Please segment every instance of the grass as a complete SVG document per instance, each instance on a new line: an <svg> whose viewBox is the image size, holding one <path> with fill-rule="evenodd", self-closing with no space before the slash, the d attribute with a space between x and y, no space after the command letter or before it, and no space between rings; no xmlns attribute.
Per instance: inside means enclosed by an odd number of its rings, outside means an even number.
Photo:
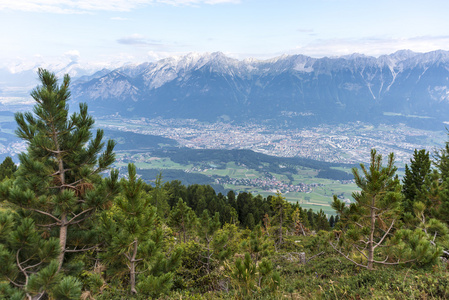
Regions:
<svg viewBox="0 0 449 300"><path fill-rule="evenodd" d="M338 181L315 177L319 174L317 170L300 167L297 174L292 175L293 179L291 183L289 178L284 174L270 173L275 178L284 183L296 185L301 183L308 184L315 184L319 186L312 187L313 191L308 193L300 192L289 192L283 193L287 200L294 203L298 202L302 207L317 210L323 209L326 214L334 214L334 212L330 207L334 194L342 195L346 198L351 199L352 192L357 190L355 184L343 184ZM134 161L137 168L142 169L166 169L189 170L193 173L197 173L209 176L218 176L223 177L227 176L232 179L254 179L264 177L264 174L257 170L237 165L233 162L227 163L225 169L212 167L206 162L200 165L195 166L191 164L187 165L179 164L166 157L151 157L143 153L120 152L116 163L116 167L122 167L127 166L127 161ZM268 191L258 187L239 185L225 184L223 188L233 190L237 192L250 192L255 195L259 194L265 197L270 195L274 195L276 191ZM349 170L346 168L337 168L345 171Z"/></svg>

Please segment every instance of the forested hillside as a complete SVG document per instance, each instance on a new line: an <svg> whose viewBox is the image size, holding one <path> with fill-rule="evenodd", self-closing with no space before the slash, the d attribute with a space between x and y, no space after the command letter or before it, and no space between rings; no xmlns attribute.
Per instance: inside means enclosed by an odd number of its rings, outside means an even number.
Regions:
<svg viewBox="0 0 449 300"><path fill-rule="evenodd" d="M140 179L135 164L128 164L126 175L120 178L118 171L110 168L115 159L113 139L105 142L103 130L92 131L95 120L89 115L85 104L80 104L78 112L69 116L67 102L70 95L68 75L60 83L53 73L39 69L41 84L30 93L36 102L33 112L16 113L17 136L27 142L27 151L21 154L18 169L8 157L0 167L0 197L2 201L0 213L0 297L6 299L314 299L362 299L383 298L406 299L449 298L449 281L447 260L449 253L449 143L435 155L433 162L426 150L416 150L401 182L397 176L393 153L385 159L373 149L369 164L353 169L353 177L360 191L353 193L354 202L348 205L335 195L332 205L336 215L328 218L324 212L303 209L298 203L289 203L281 193L266 197L249 193L218 193L209 185L194 184L184 185L178 181L165 181L157 174L152 185ZM187 154L178 159L191 159ZM244 157L245 153L235 152Z"/></svg>

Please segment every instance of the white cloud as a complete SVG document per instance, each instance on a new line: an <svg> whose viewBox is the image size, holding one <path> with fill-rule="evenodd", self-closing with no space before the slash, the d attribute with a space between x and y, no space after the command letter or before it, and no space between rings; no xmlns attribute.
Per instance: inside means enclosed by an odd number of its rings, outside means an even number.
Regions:
<svg viewBox="0 0 449 300"><path fill-rule="evenodd" d="M122 21L127 21L128 19L129 18L117 17L114 17L110 18L111 20Z"/></svg>
<svg viewBox="0 0 449 300"><path fill-rule="evenodd" d="M178 6L181 5L190 5L207 4L211 5L225 3L239 3L241 0L0 0L0 10L8 10L26 11L39 12L62 13L86 13L94 11L130 11L140 6L160 3Z"/></svg>
<svg viewBox="0 0 449 300"><path fill-rule="evenodd" d="M140 34L132 34L132 35L124 37L121 38L117 40L118 43L127 45L146 46L164 47L164 46L160 41L152 40Z"/></svg>
<svg viewBox="0 0 449 300"><path fill-rule="evenodd" d="M366 55L377 56L394 53L399 50L408 49L417 52L428 52L441 49L442 50L449 50L449 36L421 36L423 37L403 38L379 38L375 37L359 39L326 39L316 40L308 44L298 46L289 52L307 55L315 57L332 56L338 56L356 53L362 53Z"/></svg>
<svg viewBox="0 0 449 300"><path fill-rule="evenodd" d="M65 51L64 56L69 58L72 62L78 62L80 58L80 52L77 50L71 50L66 52Z"/></svg>

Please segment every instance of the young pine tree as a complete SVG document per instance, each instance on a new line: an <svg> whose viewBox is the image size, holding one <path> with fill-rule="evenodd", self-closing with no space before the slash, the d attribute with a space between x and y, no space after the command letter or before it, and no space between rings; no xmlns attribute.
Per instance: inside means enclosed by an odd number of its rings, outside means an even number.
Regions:
<svg viewBox="0 0 449 300"><path fill-rule="evenodd" d="M221 225L219 219L219 214L218 212L211 218L207 209L203 211L203 212L199 220L199 226L197 227L197 231L198 235L205 245L205 256L204 254L205 261L204 265L206 266L206 271L208 275L211 270L212 257L213 253L212 242L215 234Z"/></svg>
<svg viewBox="0 0 449 300"><path fill-rule="evenodd" d="M273 219L278 223L277 238L276 244L280 246L283 242L283 226L289 214L290 206L289 204L281 194L280 192L277 192L275 197L271 197L271 206L275 214Z"/></svg>
<svg viewBox="0 0 449 300"><path fill-rule="evenodd" d="M157 218L156 208L150 205L150 198L143 189L144 183L141 179L137 179L136 169L133 164L128 164L128 179L122 179L120 183L121 187L121 193L115 200L114 207L109 211L104 213L102 217L102 233L105 240L106 252L102 255L110 267L109 274L123 274L123 270L127 270L128 286L131 294L136 294L140 291L143 294L154 296L169 290L172 284L173 275L169 270L178 264L180 253L175 252L167 261L162 251L163 243L163 236L162 229Z"/></svg>
<svg viewBox="0 0 449 300"><path fill-rule="evenodd" d="M100 154L104 147L102 130L97 130L96 135L92 136L94 121L88 114L86 104L80 104L79 112L69 115L67 102L70 96L69 85L70 79L67 74L59 86L57 76L47 70L39 69L38 73L41 84L30 93L36 103L32 113L17 113L15 117L18 127L16 134L28 144L27 152L19 155L20 165L13 179L0 183L0 197L14 205L17 213L21 216L26 216L32 221L26 221L30 228L25 234L34 235L32 230L38 232L40 236L53 242L56 237L58 257L40 271L41 277L30 276L27 283L25 272L21 272L25 285L20 286L27 290L38 286L59 275L65 262L66 254L95 248L99 237L92 235L92 223L89 223L96 212L107 207L116 188L117 173L113 171L111 178L104 179L98 174L107 169L114 161L114 141L109 141L104 152ZM16 254L20 259L16 263L19 270L24 267L24 262L36 261L31 252L25 257L25 251L17 250ZM77 287L77 282L69 278L63 282L67 286ZM36 262L39 266L47 264L48 260ZM15 251L12 244L8 251ZM26 266L26 270L35 269ZM20 249L26 245L17 247Z"/></svg>
<svg viewBox="0 0 449 300"><path fill-rule="evenodd" d="M357 201L347 208L335 196L332 206L340 216L339 226L344 232L339 241L339 247L331 242L331 246L346 258L359 266L372 270L375 264L388 265L395 265L408 262L415 262L423 264L435 262L442 249L433 245L425 231L418 229L412 230L405 228L399 228L395 226L403 215L401 202L403 198L399 181L395 175L394 156L392 152L389 156L387 166L382 166L382 157L373 149L371 153L371 162L368 170L362 163L361 167L364 177L360 175L357 169L353 169L355 181L361 191L353 193L353 198ZM425 210L421 204L421 210L414 212L419 216ZM344 254L342 249L346 247L348 254Z"/></svg>
<svg viewBox="0 0 449 300"><path fill-rule="evenodd" d="M179 234L179 238L181 238L181 234L183 243L187 243L187 237L189 230L190 232L197 222L197 218L193 210L180 198L177 203L175 207L171 210L170 217L170 222L173 227L178 230Z"/></svg>
<svg viewBox="0 0 449 300"><path fill-rule="evenodd" d="M430 175L431 171L431 162L430 158L429 153L423 149L419 151L415 149L413 156L410 160L410 167L406 164L405 171L405 175L403 179L403 185L402 192L404 196L403 206L404 208L404 213L413 213L413 203L415 202L419 192L425 181L426 177Z"/></svg>
<svg viewBox="0 0 449 300"><path fill-rule="evenodd" d="M362 177L357 169L353 168L353 172L356 184L361 190L361 192L354 192L352 195L356 202L351 208L351 210L346 210L340 201L335 196L332 207L338 209L338 213L351 214L344 216L348 218L348 228L340 242L345 241L363 257L363 262L359 263L350 258L350 255L343 254L337 246L331 243L331 246L348 259L360 266L372 270L375 263L388 263L390 262L375 260L380 255L375 251L381 249L391 234L394 226L400 214L401 201L402 199L400 182L395 174L397 168L394 165L394 156L392 152L389 156L387 166L382 166L382 157L373 149L371 152L371 162L368 169L364 164L360 165L364 176Z"/></svg>

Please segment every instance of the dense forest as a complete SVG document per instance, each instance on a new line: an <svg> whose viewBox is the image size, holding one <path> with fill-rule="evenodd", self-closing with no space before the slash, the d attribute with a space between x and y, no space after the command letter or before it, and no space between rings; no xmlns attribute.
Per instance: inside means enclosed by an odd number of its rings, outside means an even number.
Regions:
<svg viewBox="0 0 449 300"><path fill-rule="evenodd" d="M66 75L60 83L54 74L40 68L38 72L41 84L30 93L36 103L32 112L16 114L17 136L27 142L27 152L20 154L19 168L7 157L0 166L0 265L0 297L6 299L319 299L366 299L371 298L420 299L444 299L449 297L448 257L449 253L449 143L433 155L423 150L415 150L402 182L397 177L393 153L385 160L373 149L369 163L353 169L354 180L361 191L353 193L354 202L348 205L335 196L332 206L336 214L328 218L323 212L302 209L297 203L288 203L280 192L267 198L249 193L218 193L209 185L196 184L184 185L179 181L163 181L161 176L156 174L154 184L146 184L139 176L134 165L129 163L127 175L122 176L110 166L115 160L113 140L104 141L103 130L93 131L94 122L85 104L81 104L77 113L69 115L67 102L70 96L70 78Z"/></svg>

